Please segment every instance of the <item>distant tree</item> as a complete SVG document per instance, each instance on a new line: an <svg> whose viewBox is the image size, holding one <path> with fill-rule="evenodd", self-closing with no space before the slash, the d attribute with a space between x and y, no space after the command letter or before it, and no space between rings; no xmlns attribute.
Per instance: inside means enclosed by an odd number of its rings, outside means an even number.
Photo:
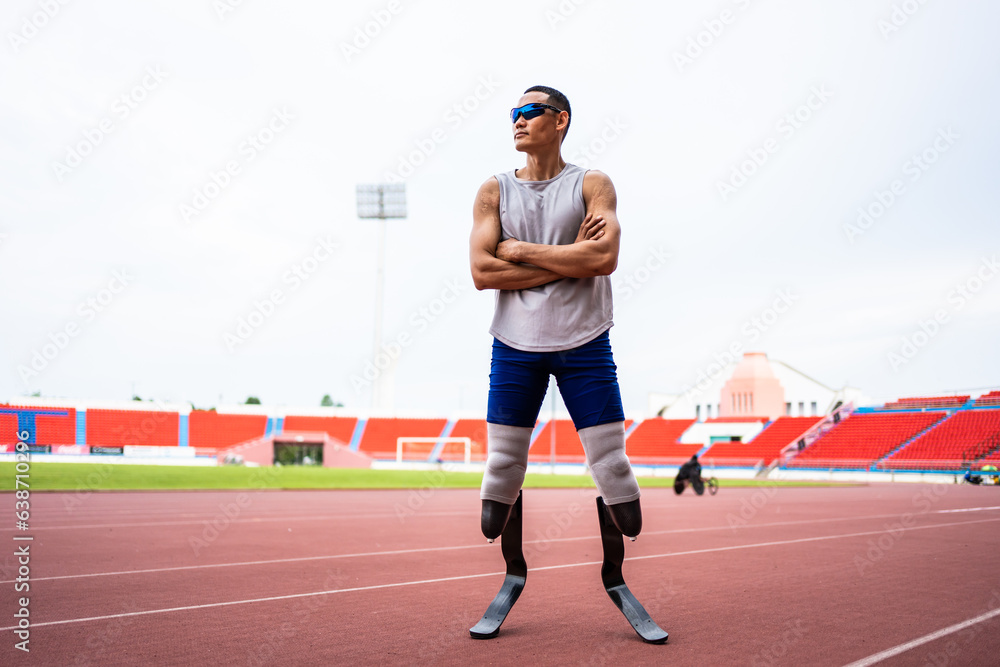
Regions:
<svg viewBox="0 0 1000 667"><path fill-rule="evenodd" d="M330 395L326 393L321 400L321 407L343 407L343 403L339 402L334 402Z"/></svg>
<svg viewBox="0 0 1000 667"><path fill-rule="evenodd" d="M246 401L245 404L250 405L260 405L261 403L260 399L257 397L253 396L249 396Z"/></svg>
<svg viewBox="0 0 1000 667"><path fill-rule="evenodd" d="M35 397L41 397L41 392L39 391L35 391L30 394L30 396Z"/></svg>
<svg viewBox="0 0 1000 667"><path fill-rule="evenodd" d="M140 402L144 400L140 397L136 395L133 395L132 400L133 401L138 401Z"/></svg>

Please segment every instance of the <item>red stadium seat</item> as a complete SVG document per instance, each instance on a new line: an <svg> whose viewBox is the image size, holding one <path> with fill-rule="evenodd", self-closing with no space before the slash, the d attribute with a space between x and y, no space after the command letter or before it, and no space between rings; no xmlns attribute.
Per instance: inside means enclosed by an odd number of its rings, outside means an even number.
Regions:
<svg viewBox="0 0 1000 667"><path fill-rule="evenodd" d="M729 462L733 464L752 465L752 461L763 461L766 466L774 461L785 447L794 442L824 417L780 417L768 426L749 442L716 443L702 456L703 460L724 464Z"/></svg>
<svg viewBox="0 0 1000 667"><path fill-rule="evenodd" d="M793 466L838 465L842 467L862 468L867 467L922 431L928 428L946 416L945 412L875 412L871 413L855 413L830 430L796 455L787 465Z"/></svg>

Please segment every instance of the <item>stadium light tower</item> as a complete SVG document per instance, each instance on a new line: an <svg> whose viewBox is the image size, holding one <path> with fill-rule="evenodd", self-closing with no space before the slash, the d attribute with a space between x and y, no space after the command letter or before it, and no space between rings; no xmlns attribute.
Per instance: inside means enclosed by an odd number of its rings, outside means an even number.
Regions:
<svg viewBox="0 0 1000 667"><path fill-rule="evenodd" d="M379 372L373 384L372 399L372 408L389 407L385 398L385 383L384 373L393 363L389 359L384 368L379 368L379 356L382 351L382 325L383 309L386 220L407 218L405 184L401 183L384 184L359 184L356 189L357 197L357 212L360 219L379 219L378 231L374 345L372 362Z"/></svg>

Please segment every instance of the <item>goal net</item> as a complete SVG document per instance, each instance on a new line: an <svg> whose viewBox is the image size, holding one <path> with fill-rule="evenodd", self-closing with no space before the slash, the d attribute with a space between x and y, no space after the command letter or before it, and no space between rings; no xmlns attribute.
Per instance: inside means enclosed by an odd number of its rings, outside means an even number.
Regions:
<svg viewBox="0 0 1000 667"><path fill-rule="evenodd" d="M433 462L454 461L463 461L467 464L472 462L474 451L481 448L474 445L471 439L467 437L398 437L397 441L396 462L411 461Z"/></svg>

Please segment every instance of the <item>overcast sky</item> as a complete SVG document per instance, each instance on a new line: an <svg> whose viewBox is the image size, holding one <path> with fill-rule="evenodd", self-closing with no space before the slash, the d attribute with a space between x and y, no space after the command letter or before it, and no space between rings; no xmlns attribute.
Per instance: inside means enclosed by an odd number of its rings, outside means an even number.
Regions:
<svg viewBox="0 0 1000 667"><path fill-rule="evenodd" d="M851 384L878 398L1000 386L1000 210L999 5L994 2L724 0L716 3L513 2L485 4L434 0L342 3L213 0L46 2L19 0L4 4L0 53L0 273L2 305L0 397L30 394L79 398L188 400L201 408L258 396L267 404L316 405L324 393L352 408L370 407L378 224L356 218L355 185L401 179L407 184L408 218L387 222L383 339L399 345L391 375L397 411L485 410L494 295L472 287L467 250L474 194L488 176L524 164L512 143L508 112L528 85L561 88L574 107L564 158L606 172L617 186L622 235L612 339L627 411L643 412L649 392L679 392L732 348L764 351L834 388Z"/></svg>

